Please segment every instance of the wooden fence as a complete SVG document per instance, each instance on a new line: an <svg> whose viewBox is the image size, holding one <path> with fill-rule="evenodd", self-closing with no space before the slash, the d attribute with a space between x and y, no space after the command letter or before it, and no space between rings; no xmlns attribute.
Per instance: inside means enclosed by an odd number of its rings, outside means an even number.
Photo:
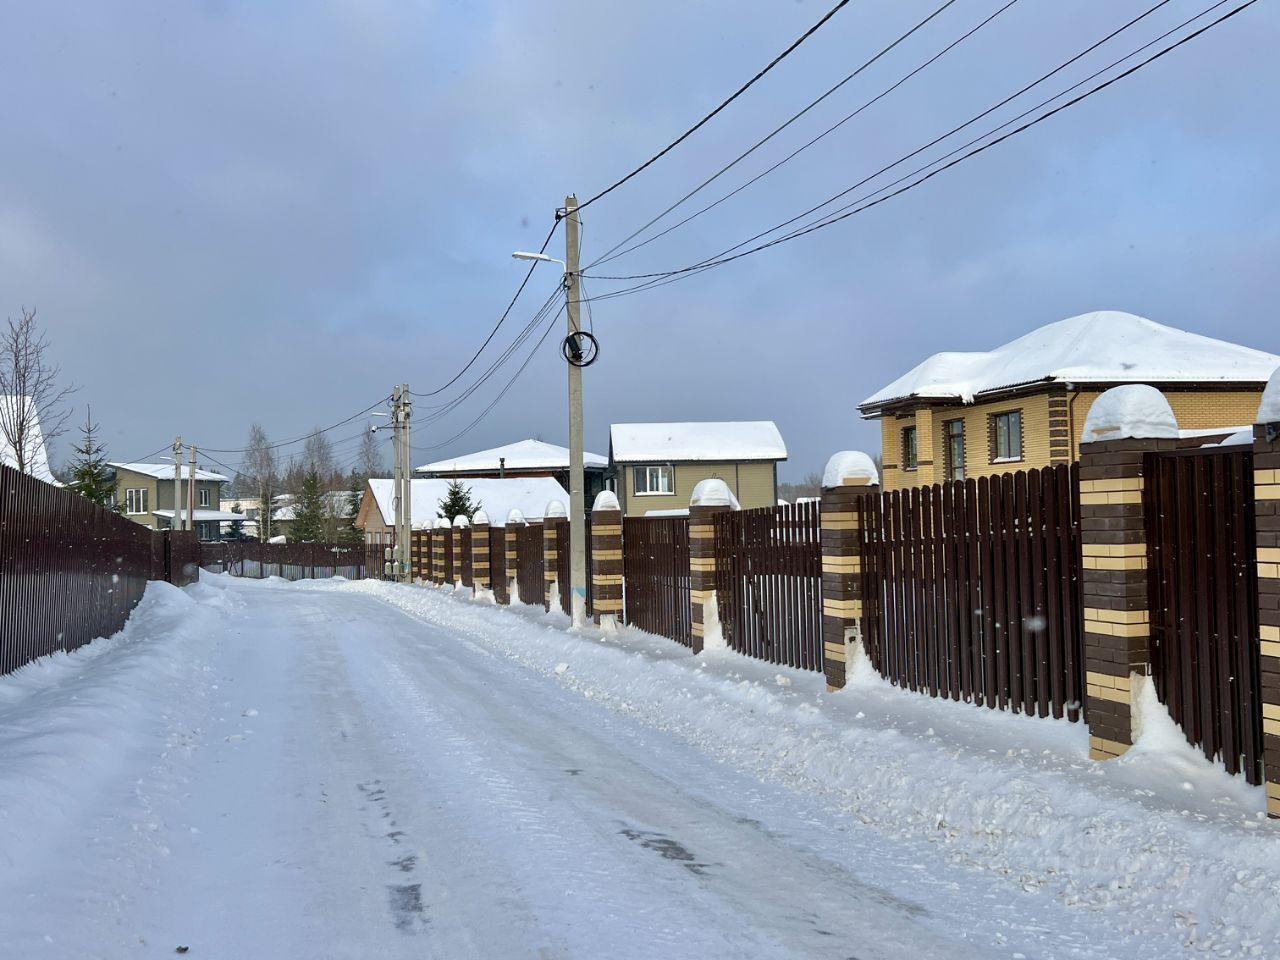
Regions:
<svg viewBox="0 0 1280 960"><path fill-rule="evenodd" d="M490 525L488 529L489 547L490 583L495 601L500 604L509 604L511 600L509 586L508 558L506 550L506 531L504 527Z"/></svg>
<svg viewBox="0 0 1280 960"><path fill-rule="evenodd" d="M722 630L727 644L738 652L767 661L813 670L822 670L822 571L820 514L817 502L717 513L713 519L716 566L716 592Z"/></svg>
<svg viewBox="0 0 1280 960"><path fill-rule="evenodd" d="M40 656L76 648L96 638L118 633L141 598L148 580L166 578L166 537L96 505L68 489L54 486L0 465L0 674L9 672ZM180 563L185 555L185 541L176 550Z"/></svg>
<svg viewBox="0 0 1280 960"><path fill-rule="evenodd" d="M1191 743L1201 748L1207 757L1220 759L1230 774L1244 773L1250 783L1262 782L1262 711L1260 693L1257 580L1253 572L1256 546L1252 449L1229 448L1206 452L1195 450L1148 455L1146 512L1152 606L1151 641L1152 675L1160 698Z"/></svg>
<svg viewBox="0 0 1280 960"><path fill-rule="evenodd" d="M370 567L370 552L364 544L306 543L271 544L252 541L200 544L201 564L207 568L218 568L233 576L251 578L280 577L287 580L313 579L340 576L350 579L361 579L368 575L379 576L380 564L375 555Z"/></svg>
<svg viewBox="0 0 1280 960"><path fill-rule="evenodd" d="M532 522L517 527L516 574L518 597L512 599L525 604L543 606L545 602L545 590L543 560L543 528L541 522Z"/></svg>
<svg viewBox="0 0 1280 960"><path fill-rule="evenodd" d="M692 646L692 609L691 605L689 523L684 517L634 517L623 519L623 561L626 622L653 633L667 637L687 646Z"/></svg>
<svg viewBox="0 0 1280 960"><path fill-rule="evenodd" d="M474 575L472 546L473 540L473 530L469 527L456 528L458 532L458 551L461 555L455 557L455 580L461 582L462 586L468 589L474 589Z"/></svg>
<svg viewBox="0 0 1280 960"><path fill-rule="evenodd" d="M1083 628L1079 586L1078 467L1062 466L891 492L863 500L863 597L867 652L878 671L896 684L918 691L1033 715L1077 718L1083 698Z"/></svg>

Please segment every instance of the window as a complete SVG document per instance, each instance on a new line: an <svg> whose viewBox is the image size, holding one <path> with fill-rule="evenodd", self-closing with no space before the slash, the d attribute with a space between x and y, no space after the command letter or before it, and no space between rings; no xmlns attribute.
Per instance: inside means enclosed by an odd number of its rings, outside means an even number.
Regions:
<svg viewBox="0 0 1280 960"><path fill-rule="evenodd" d="M204 487L198 489L198 506L203 507L210 507L210 492L208 488L202 488Z"/></svg>
<svg viewBox="0 0 1280 960"><path fill-rule="evenodd" d="M917 428L914 426L904 427L902 434L902 464L904 470L916 470L918 466Z"/></svg>
<svg viewBox="0 0 1280 960"><path fill-rule="evenodd" d="M1022 411L1010 411L992 415L992 462L1007 462L1022 460Z"/></svg>
<svg viewBox="0 0 1280 960"><path fill-rule="evenodd" d="M674 493L673 470L670 465L652 465L634 467L634 476L635 494L640 495L669 495Z"/></svg>
<svg viewBox="0 0 1280 960"><path fill-rule="evenodd" d="M125 511L127 515L139 515L148 513L148 488L126 488L125 493Z"/></svg>
<svg viewBox="0 0 1280 960"><path fill-rule="evenodd" d="M952 481L965 480L965 451L964 420L947 420L943 423L945 443L946 471L946 479Z"/></svg>

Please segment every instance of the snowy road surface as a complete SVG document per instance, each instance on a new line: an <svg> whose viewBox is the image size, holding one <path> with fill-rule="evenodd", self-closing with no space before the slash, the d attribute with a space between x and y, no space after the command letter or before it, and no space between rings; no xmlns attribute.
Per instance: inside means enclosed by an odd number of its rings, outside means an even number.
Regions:
<svg viewBox="0 0 1280 960"><path fill-rule="evenodd" d="M123 634L0 680L0 955L18 957L150 957L281 958L684 958L1166 957L1181 954L1276 956L1277 844L1254 812L1255 792L1183 756L1152 758L1147 764L1183 765L1185 801L1146 789L1142 759L1105 773L1081 758L1077 725L997 717L964 705L934 703L872 684L827 698L818 678L718 653L696 659L672 644L642 635L572 634L541 612L497 610L431 589L374 584L243 582L209 576L186 592L156 584ZM1034 736L1042 750L1005 749Z"/></svg>

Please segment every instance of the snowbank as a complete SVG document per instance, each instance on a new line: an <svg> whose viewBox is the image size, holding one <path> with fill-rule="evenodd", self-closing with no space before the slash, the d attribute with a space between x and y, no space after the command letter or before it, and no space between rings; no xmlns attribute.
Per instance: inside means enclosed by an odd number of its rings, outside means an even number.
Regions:
<svg viewBox="0 0 1280 960"><path fill-rule="evenodd" d="M1086 418L1081 442L1092 442L1122 439L1178 439L1179 431L1176 418L1167 400L1159 390L1146 384L1127 384L1107 390L1094 401Z"/></svg>
<svg viewBox="0 0 1280 960"><path fill-rule="evenodd" d="M873 485L879 483L878 472L871 457L860 451L842 451L830 456L824 470L822 483L823 489L832 489L840 486L849 481L856 482L860 480Z"/></svg>
<svg viewBox="0 0 1280 960"><path fill-rule="evenodd" d="M561 500L553 500L547 503L544 513L544 517L548 519L555 518L563 518L567 516L566 508Z"/></svg>
<svg viewBox="0 0 1280 960"><path fill-rule="evenodd" d="M710 478L700 481L694 488L690 501L690 506L726 506L736 510L740 509L739 503L724 481L718 478Z"/></svg>
<svg viewBox="0 0 1280 960"><path fill-rule="evenodd" d="M620 507L618 499L614 491L602 490L597 495L593 503L592 511L608 510L619 511Z"/></svg>
<svg viewBox="0 0 1280 960"><path fill-rule="evenodd" d="M1262 397L1255 422L1260 423L1280 422L1280 366L1270 376Z"/></svg>

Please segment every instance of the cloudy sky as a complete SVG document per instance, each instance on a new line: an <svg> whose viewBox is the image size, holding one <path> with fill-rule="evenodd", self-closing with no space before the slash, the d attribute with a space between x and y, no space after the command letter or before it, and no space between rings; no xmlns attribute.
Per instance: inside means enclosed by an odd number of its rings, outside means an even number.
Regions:
<svg viewBox="0 0 1280 960"><path fill-rule="evenodd" d="M0 117L0 309L37 308L65 373L102 423L113 458L140 458L180 434L207 447L240 448L254 419L280 440L338 421L379 400L399 380L425 392L450 379L488 333L524 273L509 252L540 245L567 191L588 198L683 131L820 17L829 0L397 0L72 3L3 3ZM878 428L858 419L856 403L936 349L986 349L1052 320L1095 309L1117 309L1279 353L1276 89L1280 89L1280 13L1274 0L1264 1L1086 102L898 198L821 232L681 282L596 303L592 314L603 357L586 372L587 447L605 453L610 422L680 419L776 419L792 452L784 478L816 470L834 449L877 446ZM966 42L812 148L703 216L594 272L640 274L694 263L800 212L983 110L1148 8L1155 0L1019 0ZM941 0L856 0L711 124L637 178L584 210L584 260L594 260L941 4ZM447 417L414 429L417 462L533 436L565 442L564 370L551 337L489 416L456 441L526 357L523 350ZM957 0L932 22L680 209L692 212L755 175L878 93L1007 2ZM1208 6L1212 0L1173 0L1035 93L1056 92ZM481 364L498 357L555 287L555 269L542 266ZM341 454L352 454L360 420L333 433ZM625 284L599 279L588 286L595 296Z"/></svg>

